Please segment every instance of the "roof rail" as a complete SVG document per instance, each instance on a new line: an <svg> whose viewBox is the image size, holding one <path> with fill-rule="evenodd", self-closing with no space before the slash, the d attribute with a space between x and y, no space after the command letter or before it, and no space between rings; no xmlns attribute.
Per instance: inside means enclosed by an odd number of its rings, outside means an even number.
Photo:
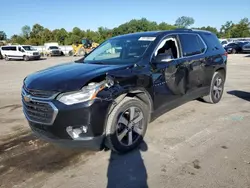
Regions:
<svg viewBox="0 0 250 188"><path fill-rule="evenodd" d="M192 31L192 29L182 28L177 28L174 30L185 31Z"/></svg>

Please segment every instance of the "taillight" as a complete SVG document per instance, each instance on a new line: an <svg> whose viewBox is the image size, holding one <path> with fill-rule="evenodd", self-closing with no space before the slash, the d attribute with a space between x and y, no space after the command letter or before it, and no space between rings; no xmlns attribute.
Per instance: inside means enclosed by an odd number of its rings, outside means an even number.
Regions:
<svg viewBox="0 0 250 188"><path fill-rule="evenodd" d="M226 52L222 55L228 57L228 53L225 51Z"/></svg>

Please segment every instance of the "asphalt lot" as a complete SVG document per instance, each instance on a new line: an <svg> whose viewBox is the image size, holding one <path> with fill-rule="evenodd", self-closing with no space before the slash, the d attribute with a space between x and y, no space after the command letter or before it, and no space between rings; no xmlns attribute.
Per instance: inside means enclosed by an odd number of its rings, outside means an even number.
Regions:
<svg viewBox="0 0 250 188"><path fill-rule="evenodd" d="M250 83L249 79L250 67L250 54L229 55L228 66L228 71L224 95L220 103L215 105L207 104L196 100L185 104L163 115L150 124L144 142L138 150L122 156L106 151L95 152L89 151L77 151L58 148L35 138L29 130L21 108L20 95L22 80L26 75L38 70L60 63L72 61L72 57L49 58L44 60L27 62L19 61L8 61L0 60L0 187L45 188L67 187L75 188L129 187L142 188L146 187L161 188L205 187L210 188L220 187L231 188L250 187Z"/></svg>

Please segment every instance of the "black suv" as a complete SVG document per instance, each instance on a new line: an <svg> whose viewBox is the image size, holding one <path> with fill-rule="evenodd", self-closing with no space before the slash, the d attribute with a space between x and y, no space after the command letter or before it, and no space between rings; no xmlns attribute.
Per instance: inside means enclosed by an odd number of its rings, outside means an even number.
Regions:
<svg viewBox="0 0 250 188"><path fill-rule="evenodd" d="M231 54L240 53L242 52L242 47L249 42L235 42L233 43L229 43L228 45L224 47L227 53L233 53Z"/></svg>
<svg viewBox="0 0 250 188"><path fill-rule="evenodd" d="M106 146L117 152L123 153L132 150L140 144L146 131L148 123L163 113L193 99L201 98L210 103L218 103L222 97L226 75L227 54L214 34L206 31L183 29L178 30L135 33L114 37L104 42L85 57L75 62L55 66L32 74L25 78L22 93L23 110L31 128L37 136L59 145L71 147L83 147L101 149Z"/></svg>

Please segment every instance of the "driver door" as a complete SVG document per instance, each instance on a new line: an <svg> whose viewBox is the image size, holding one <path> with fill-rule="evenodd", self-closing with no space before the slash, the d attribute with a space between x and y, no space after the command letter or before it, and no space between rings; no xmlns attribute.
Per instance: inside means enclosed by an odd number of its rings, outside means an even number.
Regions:
<svg viewBox="0 0 250 188"><path fill-rule="evenodd" d="M152 68L154 87L154 108L156 109L161 108L165 108L169 107L169 108L183 96L186 94L187 90L186 85L188 73L188 70L184 63L185 62L181 59L182 55L180 48L180 44L179 40L178 35L172 35L166 37L160 42L153 55L152 64Z"/></svg>

